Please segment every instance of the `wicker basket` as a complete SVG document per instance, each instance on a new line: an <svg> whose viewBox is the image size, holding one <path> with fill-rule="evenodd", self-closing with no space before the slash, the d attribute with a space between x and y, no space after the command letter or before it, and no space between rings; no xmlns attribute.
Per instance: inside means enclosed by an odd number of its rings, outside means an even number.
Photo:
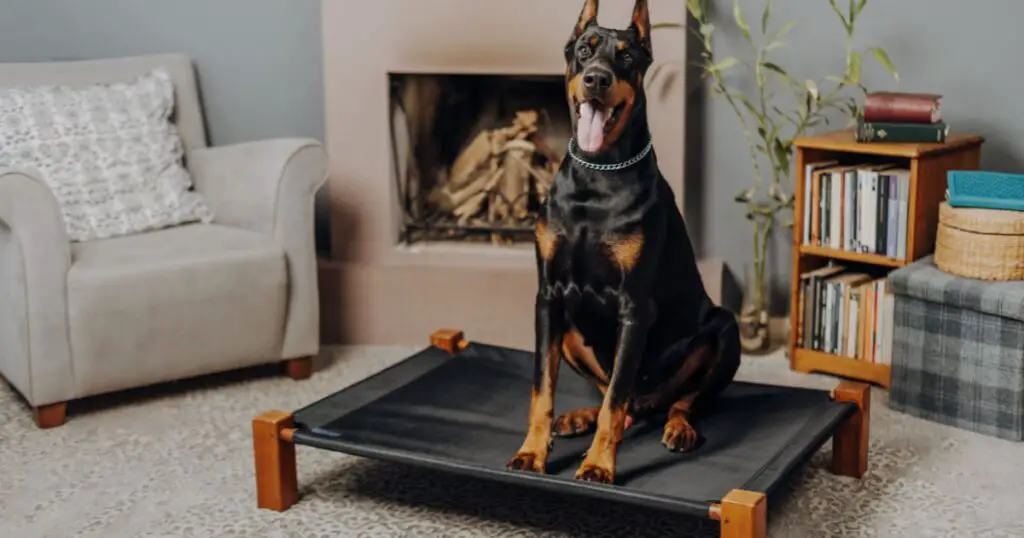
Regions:
<svg viewBox="0 0 1024 538"><path fill-rule="evenodd" d="M944 202L940 206L934 261L941 270L959 276L987 280L1024 280L1024 212L973 208L954 208Z"/></svg>

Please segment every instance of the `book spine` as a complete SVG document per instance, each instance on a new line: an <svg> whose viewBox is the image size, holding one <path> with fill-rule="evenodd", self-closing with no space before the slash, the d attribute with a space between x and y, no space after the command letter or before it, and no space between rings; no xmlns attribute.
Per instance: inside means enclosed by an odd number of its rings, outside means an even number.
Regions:
<svg viewBox="0 0 1024 538"><path fill-rule="evenodd" d="M886 255L893 258L897 257L896 250L898 239L896 233L898 225L898 175L894 173L888 176L887 197L887 207L886 230L887 235L886 246Z"/></svg>
<svg viewBox="0 0 1024 538"><path fill-rule="evenodd" d="M803 209L803 244L810 244L811 222L811 183L814 167L814 165L809 164L805 166L804 179L804 188L802 197Z"/></svg>
<svg viewBox="0 0 1024 538"><path fill-rule="evenodd" d="M909 188L910 180L909 176L901 173L898 192L899 198L898 204L899 208L899 212L897 254L897 258L901 259L905 259L907 255L907 242L908 238L907 227L909 208L908 200L909 196Z"/></svg>
<svg viewBox="0 0 1024 538"><path fill-rule="evenodd" d="M855 214L855 186L856 171L849 171L844 174L844 183L845 187L844 198L844 238L843 249L847 251L853 251L855 242L854 216Z"/></svg>
<svg viewBox="0 0 1024 538"><path fill-rule="evenodd" d="M948 133L948 126L943 122L928 124L897 123L889 122L868 122L858 118L855 134L855 140L862 143L879 142L927 142L940 143L944 142Z"/></svg>
<svg viewBox="0 0 1024 538"><path fill-rule="evenodd" d="M878 174L878 187L876 201L877 206L876 225L876 246L875 253L884 255L887 249L886 241L887 237L886 233L888 202L888 174Z"/></svg>

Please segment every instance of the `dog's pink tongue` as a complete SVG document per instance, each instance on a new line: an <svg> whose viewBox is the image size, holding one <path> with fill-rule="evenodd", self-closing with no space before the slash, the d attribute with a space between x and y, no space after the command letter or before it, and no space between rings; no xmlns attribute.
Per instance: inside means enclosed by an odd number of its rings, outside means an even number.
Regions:
<svg viewBox="0 0 1024 538"><path fill-rule="evenodd" d="M590 102L585 102L580 105L580 116L577 127L577 143L583 151L590 152L595 152L600 148L603 142L604 128L606 119L604 109L595 110L592 106Z"/></svg>

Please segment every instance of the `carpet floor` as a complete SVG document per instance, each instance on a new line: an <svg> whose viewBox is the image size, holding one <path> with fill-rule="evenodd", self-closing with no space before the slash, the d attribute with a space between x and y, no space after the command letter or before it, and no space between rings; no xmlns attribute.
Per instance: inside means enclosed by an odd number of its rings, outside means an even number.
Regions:
<svg viewBox="0 0 1024 538"><path fill-rule="evenodd" d="M21 538L105 537L282 537L654 537L717 536L717 523L604 502L533 491L302 447L297 450L301 502L283 514L255 508L250 421L254 414L267 409L293 410L363 378L409 355L415 349L394 347L329 348L318 358L313 379L297 382L260 369L203 378L73 403L65 426L49 430L35 429L25 403L4 382L0 385L0 535ZM829 442L791 479L784 496L769 507L770 537L876 536L1024 536L1024 521L1020 517L1021 485L1024 481L1024 446L948 427L889 411L884 391L873 391L869 473L859 481L828 473ZM791 373L782 355L745 359L738 377L743 380L823 388L836 385L831 377Z"/></svg>

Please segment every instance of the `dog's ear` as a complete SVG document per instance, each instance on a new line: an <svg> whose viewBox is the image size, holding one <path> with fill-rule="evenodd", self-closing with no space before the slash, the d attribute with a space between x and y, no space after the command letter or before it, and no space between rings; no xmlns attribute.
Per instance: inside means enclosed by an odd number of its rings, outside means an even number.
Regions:
<svg viewBox="0 0 1024 538"><path fill-rule="evenodd" d="M652 54L651 31L651 25L648 4L648 0L636 0L632 14L630 27L636 32L640 44L647 50L648 54Z"/></svg>
<svg viewBox="0 0 1024 538"><path fill-rule="evenodd" d="M577 22L572 33L570 41L574 41L578 39L581 34L591 25L597 23L597 19L599 6L599 0L585 0L584 4L582 8Z"/></svg>

